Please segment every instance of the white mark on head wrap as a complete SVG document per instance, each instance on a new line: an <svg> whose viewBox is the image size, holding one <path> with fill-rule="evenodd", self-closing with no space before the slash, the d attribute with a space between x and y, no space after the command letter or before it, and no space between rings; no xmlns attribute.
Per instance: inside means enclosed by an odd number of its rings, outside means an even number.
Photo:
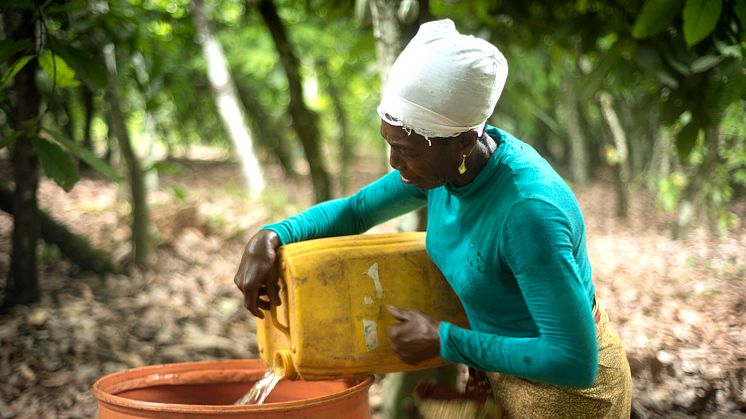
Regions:
<svg viewBox="0 0 746 419"><path fill-rule="evenodd" d="M481 136L486 122L493 111L505 84L508 70L507 62L498 49L487 41L458 33L450 18L423 24L416 35L399 56L390 71L377 112L382 119L392 125L404 128L409 135L413 131L426 138L431 146L430 137L454 137L463 132L474 130Z"/></svg>

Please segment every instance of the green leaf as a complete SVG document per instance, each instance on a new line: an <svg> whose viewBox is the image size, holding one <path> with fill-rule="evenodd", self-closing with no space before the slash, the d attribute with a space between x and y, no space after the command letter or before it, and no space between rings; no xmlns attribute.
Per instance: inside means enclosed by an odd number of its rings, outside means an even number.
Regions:
<svg viewBox="0 0 746 419"><path fill-rule="evenodd" d="M26 55L17 60L8 70L3 76L0 80L0 91L4 90L6 86L15 76L31 59L35 58L35 55Z"/></svg>
<svg viewBox="0 0 746 419"><path fill-rule="evenodd" d="M733 7L735 12L735 13L741 22L742 26L742 27L746 27L746 0L735 0L735 3Z"/></svg>
<svg viewBox="0 0 746 419"><path fill-rule="evenodd" d="M684 37L689 47L695 45L707 37L715 28L719 19L722 9L722 0L686 0L683 13L683 21Z"/></svg>
<svg viewBox="0 0 746 419"><path fill-rule="evenodd" d="M735 61L729 64L721 66L720 69L723 77L719 80L715 86L718 91L715 107L719 111L724 110L732 103L742 99L746 99L746 74L743 70L743 66L739 61Z"/></svg>
<svg viewBox="0 0 746 419"><path fill-rule="evenodd" d="M650 37L659 33L668 27L671 23L675 15L679 12L683 0L649 0L644 3L641 11L638 15L632 29L632 36L637 39L642 39Z"/></svg>
<svg viewBox="0 0 746 419"><path fill-rule="evenodd" d="M38 137L32 137L32 143L37 153L40 162L45 174L65 190L69 191L79 179L79 173L73 161L67 153L58 145Z"/></svg>
<svg viewBox="0 0 746 419"><path fill-rule="evenodd" d="M612 50L612 52L603 57L596 67L589 73L581 78L579 82L580 92L580 98L587 99L595 95L599 90L618 61L618 56Z"/></svg>
<svg viewBox="0 0 746 419"><path fill-rule="evenodd" d="M105 161L97 157L89 150L77 143L67 138L59 132L45 128L42 130L56 141L60 143L69 151L76 156L90 165L93 169L106 176L115 182L119 183L123 181L123 178Z"/></svg>
<svg viewBox="0 0 746 419"><path fill-rule="evenodd" d="M20 10L35 10L34 3L26 0L8 0L3 2L3 5L9 8Z"/></svg>
<svg viewBox="0 0 746 419"><path fill-rule="evenodd" d="M24 50L33 48L33 42L29 39L23 39L18 41L9 39L0 40L0 64L1 64L8 60L15 54L19 52Z"/></svg>
<svg viewBox="0 0 746 419"><path fill-rule="evenodd" d="M171 188L171 190L172 194L176 200L180 202L184 202L186 199L188 195L187 191L177 186L175 186Z"/></svg>
<svg viewBox="0 0 746 419"><path fill-rule="evenodd" d="M0 141L0 149L4 148L12 144L24 133L23 131L19 131L13 130L10 135Z"/></svg>
<svg viewBox="0 0 746 419"><path fill-rule="evenodd" d="M49 50L45 50L39 58L39 64L42 69L49 78L54 80L59 87L74 87L80 85L79 81L75 80L75 71L58 55L54 54Z"/></svg>
<svg viewBox="0 0 746 419"><path fill-rule="evenodd" d="M106 86L106 72L102 65L84 50L71 46L49 35L48 45L55 53L60 55L75 71L81 80L91 89L100 89Z"/></svg>
<svg viewBox="0 0 746 419"><path fill-rule="evenodd" d="M696 59L691 65L691 69L693 74L701 73L710 69L714 67L718 64L723 61L724 57L720 55L706 55Z"/></svg>
<svg viewBox="0 0 746 419"><path fill-rule="evenodd" d="M654 72L662 66L662 60L660 54L657 50L650 46L641 43L638 47L636 51L635 58L638 64L642 67L649 72Z"/></svg>
<svg viewBox="0 0 746 419"><path fill-rule="evenodd" d="M668 87L673 89L677 89L679 85L678 80L672 76L669 72L662 68L655 73L658 80L663 84Z"/></svg>
<svg viewBox="0 0 746 419"><path fill-rule="evenodd" d="M176 162L162 161L156 161L151 167L143 171L156 170L159 174L184 175L184 167Z"/></svg>
<svg viewBox="0 0 746 419"><path fill-rule="evenodd" d="M668 49L661 49L660 53L666 64L668 64L673 70L682 75L687 76L691 75L691 68L687 63L692 61L693 57L691 60L686 57L678 58L671 53L675 52Z"/></svg>
<svg viewBox="0 0 746 419"><path fill-rule="evenodd" d="M681 162L685 162L694 148L698 137L700 133L700 126L694 121L692 121L677 133L676 140L676 148Z"/></svg>
<svg viewBox="0 0 746 419"><path fill-rule="evenodd" d="M716 39L714 43L718 51L722 56L735 58L739 60L743 59L742 47L740 45L736 44L731 45ZM743 48L745 52L746 48Z"/></svg>

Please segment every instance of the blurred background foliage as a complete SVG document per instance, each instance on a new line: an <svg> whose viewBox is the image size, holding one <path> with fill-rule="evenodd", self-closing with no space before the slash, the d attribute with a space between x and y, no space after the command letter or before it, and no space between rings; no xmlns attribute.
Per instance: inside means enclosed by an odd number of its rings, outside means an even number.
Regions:
<svg viewBox="0 0 746 419"><path fill-rule="evenodd" d="M507 85L490 122L533 144L574 185L600 179L613 182L617 191L617 214L623 218L636 189L643 188L656 192L661 210L676 214L672 235L681 236L696 222L708 222L714 233L723 233L741 222L728 205L746 193L746 30L746 0L575 0L571 1L339 0L78 0L58 1L4 0L0 36L0 159L16 171L15 181L2 185L16 199L9 211L22 212L21 189L36 190L19 180L38 170L31 162L37 159L44 174L68 190L89 166L130 188L133 207L148 206L145 196L150 175L170 168L166 162L190 157L195 149L211 148L214 157L243 159L216 99L223 88L208 79L209 63L201 48L206 39L194 20L196 10L203 10L211 34L223 48L227 69L260 168L246 176L259 176L270 167L280 167L284 176L312 175L317 201L350 193L347 180L356 156L377 156L383 173L387 161L375 111L381 86L376 51L383 29L371 22L371 10L389 8L400 23L411 24L419 17L451 18L460 30L492 41L507 57L510 69ZM144 226L132 228L134 236L137 262L144 263L147 257L147 219ZM279 45L268 16L276 10L288 43ZM292 90L293 70L299 75L303 92ZM147 217L147 211L133 210L133 223ZM317 129L317 140L300 137ZM330 172L329 190L319 190ZM322 151L314 158L313 146Z"/></svg>

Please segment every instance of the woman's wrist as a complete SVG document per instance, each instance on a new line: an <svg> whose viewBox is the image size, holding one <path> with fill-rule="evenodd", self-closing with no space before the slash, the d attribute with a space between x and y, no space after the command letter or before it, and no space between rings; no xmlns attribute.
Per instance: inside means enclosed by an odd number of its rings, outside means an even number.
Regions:
<svg viewBox="0 0 746 419"><path fill-rule="evenodd" d="M271 248L276 249L282 245L279 235L275 231L271 230L261 230L262 237Z"/></svg>

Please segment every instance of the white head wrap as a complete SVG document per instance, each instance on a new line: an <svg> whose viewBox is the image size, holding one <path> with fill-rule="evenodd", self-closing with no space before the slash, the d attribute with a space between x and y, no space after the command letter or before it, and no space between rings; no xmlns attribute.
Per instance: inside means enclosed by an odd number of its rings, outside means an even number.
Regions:
<svg viewBox="0 0 746 419"><path fill-rule="evenodd" d="M416 35L398 57L390 71L377 112L383 120L393 125L402 127L409 132L413 131L425 137L453 137L465 131L476 130L480 136L488 118L492 113L505 84L508 70L507 61L498 49L487 41L459 33L450 18L423 24Z"/></svg>

